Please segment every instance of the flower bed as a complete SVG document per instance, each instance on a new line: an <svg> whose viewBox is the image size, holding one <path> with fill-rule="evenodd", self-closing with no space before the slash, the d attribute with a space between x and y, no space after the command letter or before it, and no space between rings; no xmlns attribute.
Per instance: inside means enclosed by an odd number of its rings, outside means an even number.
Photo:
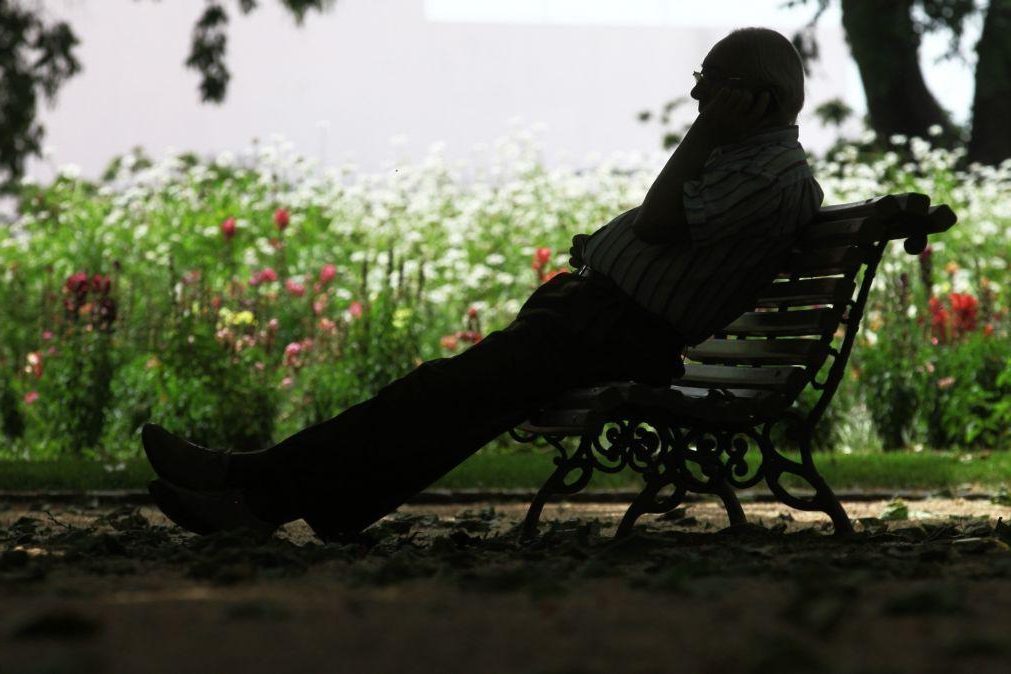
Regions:
<svg viewBox="0 0 1011 674"><path fill-rule="evenodd" d="M621 156L601 161L589 170L543 167L531 132L498 141L487 162L446 164L437 145L421 163L401 163L384 176L359 174L350 166L324 172L279 144L207 160L184 154L153 163L137 152L118 158L96 184L65 174L48 186L23 185L21 216L0 234L0 423L5 457L41 458L67 454L110 458L136 454L139 425L152 418L210 446L259 447L337 413L424 361L459 352L510 321L537 285L566 269L571 235L592 231L640 201L664 156ZM850 146L814 166L831 204L892 192L922 191L956 209L960 223L917 259L895 246L881 268L851 372L832 407L825 443L836 447L917 445L1004 447L1009 440L1011 373L1007 285L1011 227L1011 167L953 169L961 154L931 148L924 140L892 139L902 146L868 160Z"/></svg>

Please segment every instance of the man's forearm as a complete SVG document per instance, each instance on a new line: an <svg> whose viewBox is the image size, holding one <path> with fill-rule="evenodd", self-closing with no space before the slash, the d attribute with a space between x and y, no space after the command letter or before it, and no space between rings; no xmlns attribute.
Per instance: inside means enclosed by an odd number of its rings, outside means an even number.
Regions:
<svg viewBox="0 0 1011 674"><path fill-rule="evenodd" d="M685 135L648 191L633 226L634 231L639 238L650 243L665 243L689 240L683 202L683 183L700 176L705 162L713 148L717 145L714 139L715 135L703 118L699 117Z"/></svg>

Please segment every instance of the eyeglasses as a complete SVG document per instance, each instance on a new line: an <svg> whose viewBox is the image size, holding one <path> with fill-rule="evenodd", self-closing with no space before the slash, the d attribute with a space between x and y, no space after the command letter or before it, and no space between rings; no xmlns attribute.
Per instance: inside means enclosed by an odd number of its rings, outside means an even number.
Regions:
<svg viewBox="0 0 1011 674"><path fill-rule="evenodd" d="M693 71L692 75L697 85L714 85L718 86L723 83L734 82L749 83L748 78L735 76L727 77L720 77L709 75L705 75L699 71ZM779 105L779 98L774 88L768 85L760 85L756 88L752 85L745 84L744 87L750 89L754 92L763 91L767 91L776 105Z"/></svg>
<svg viewBox="0 0 1011 674"><path fill-rule="evenodd" d="M717 84L721 82L745 81L746 78L740 77L727 77L705 76L701 71L693 71L692 75L696 83L704 85L708 83Z"/></svg>

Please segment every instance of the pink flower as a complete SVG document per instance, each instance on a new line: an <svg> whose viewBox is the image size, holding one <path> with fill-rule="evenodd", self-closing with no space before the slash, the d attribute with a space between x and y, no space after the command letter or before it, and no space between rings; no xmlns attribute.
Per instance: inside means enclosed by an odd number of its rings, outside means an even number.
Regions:
<svg viewBox="0 0 1011 674"><path fill-rule="evenodd" d="M359 318L362 316L363 310L362 304L358 301L352 301L347 309L353 318Z"/></svg>
<svg viewBox="0 0 1011 674"><path fill-rule="evenodd" d="M291 376L287 376L282 379L280 384L281 388L290 388L293 384L293 380Z"/></svg>
<svg viewBox="0 0 1011 674"><path fill-rule="evenodd" d="M267 327L269 331L273 332L278 330L279 326L279 322L277 318L271 318L268 322Z"/></svg>
<svg viewBox="0 0 1011 674"><path fill-rule="evenodd" d="M313 303L313 309L314 313L318 315L322 313L326 306L327 302L327 296L324 294L320 294Z"/></svg>
<svg viewBox="0 0 1011 674"><path fill-rule="evenodd" d="M327 333L332 333L336 331L336 323L328 318L324 317L319 320L318 326L321 331Z"/></svg>
<svg viewBox="0 0 1011 674"><path fill-rule="evenodd" d="M256 286L262 283L276 281L278 277L276 271L269 267L268 267L255 273L251 278L248 285Z"/></svg>
<svg viewBox="0 0 1011 674"><path fill-rule="evenodd" d="M299 342L291 342L285 347L284 354L284 364L287 366L298 365L298 359L302 352L304 346Z"/></svg>
<svg viewBox="0 0 1011 674"><path fill-rule="evenodd" d="M221 232L226 241L232 239L236 233L236 221L234 217L228 217L220 225Z"/></svg>
<svg viewBox="0 0 1011 674"><path fill-rule="evenodd" d="M305 293L305 286L297 282L292 279L288 279L285 283L286 290L292 295L298 297L302 297Z"/></svg>
<svg viewBox="0 0 1011 674"><path fill-rule="evenodd" d="M321 283L326 284L335 278L337 271L335 265L328 263L321 268L319 278Z"/></svg>
<svg viewBox="0 0 1011 674"><path fill-rule="evenodd" d="M274 222L279 231L284 231L288 226L290 222L290 214L286 209L282 208L275 209L274 218Z"/></svg>
<svg viewBox="0 0 1011 674"><path fill-rule="evenodd" d="M50 330L47 330L43 331L42 336L43 341L48 341L52 340L54 336L53 332L49 331Z"/></svg>
<svg viewBox="0 0 1011 674"><path fill-rule="evenodd" d="M37 391L28 391L24 396L24 402L26 405L30 405L34 403L38 400L39 396Z"/></svg>

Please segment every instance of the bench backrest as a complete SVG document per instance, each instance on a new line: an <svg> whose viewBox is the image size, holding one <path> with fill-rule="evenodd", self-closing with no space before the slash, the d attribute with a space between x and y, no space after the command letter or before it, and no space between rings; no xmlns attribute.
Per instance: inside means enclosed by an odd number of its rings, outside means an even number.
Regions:
<svg viewBox="0 0 1011 674"><path fill-rule="evenodd" d="M930 206L929 196L911 193L884 196L860 202L824 207L808 225L778 278L760 293L754 310L744 314L711 338L686 351L685 375L674 381L675 388L723 389L741 397L774 397L784 404L791 404L808 384L820 392L817 400L808 414L808 423L815 423L825 410L842 378L879 261L890 239L905 239L906 253L917 254L925 248L928 234L947 231L957 219L948 205Z"/></svg>

